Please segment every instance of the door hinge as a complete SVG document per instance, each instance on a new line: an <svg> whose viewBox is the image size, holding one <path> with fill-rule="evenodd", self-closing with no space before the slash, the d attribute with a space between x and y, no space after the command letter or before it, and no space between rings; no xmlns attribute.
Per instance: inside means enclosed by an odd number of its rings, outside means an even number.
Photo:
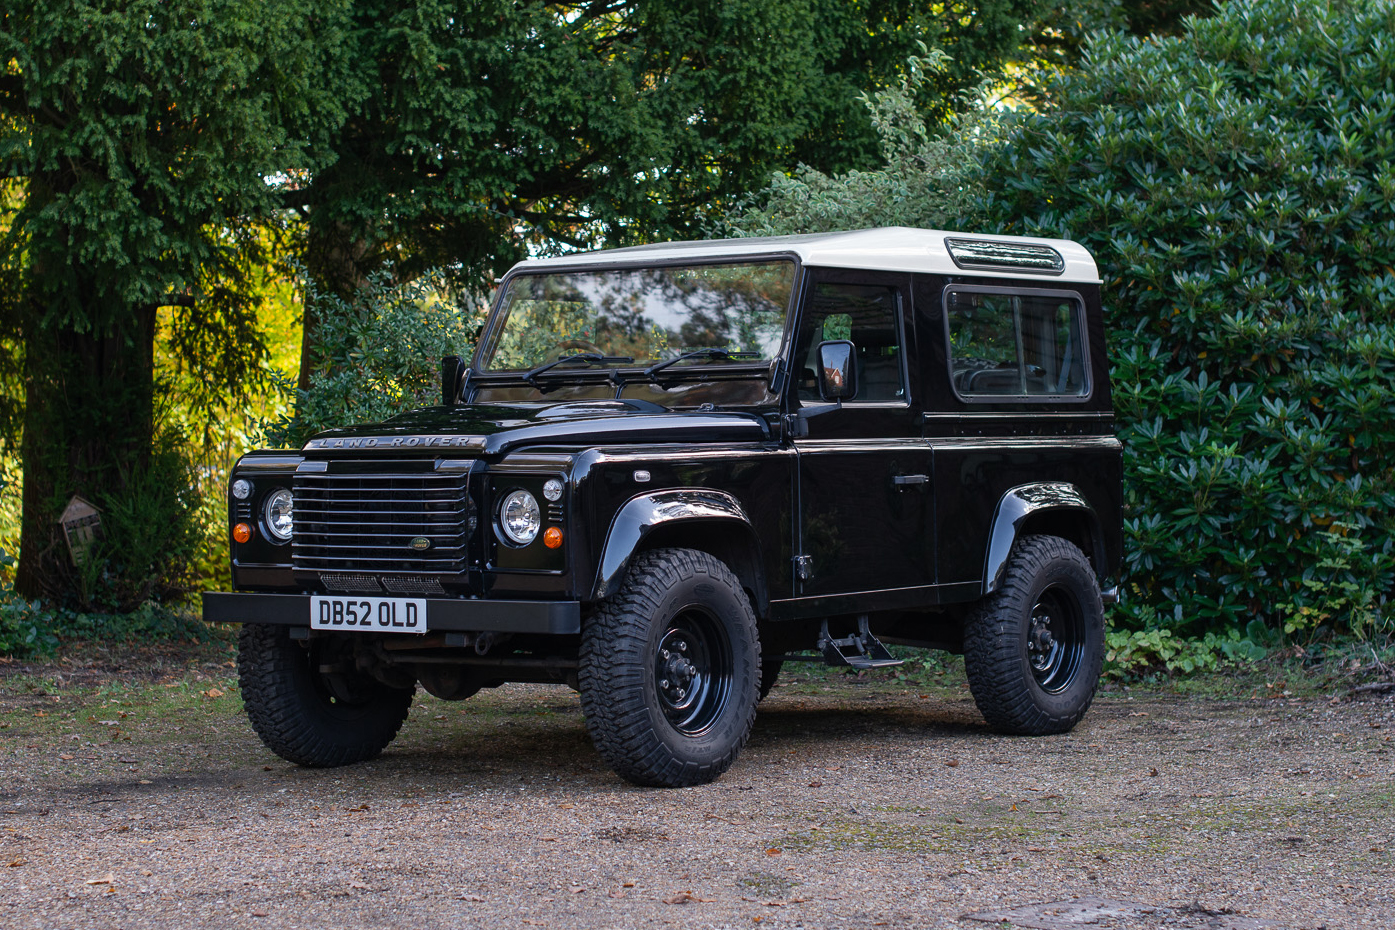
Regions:
<svg viewBox="0 0 1395 930"><path fill-rule="evenodd" d="M805 555L799 555L794 557L795 569L795 573L798 580L803 581L807 581L813 576L813 561L811 556Z"/></svg>

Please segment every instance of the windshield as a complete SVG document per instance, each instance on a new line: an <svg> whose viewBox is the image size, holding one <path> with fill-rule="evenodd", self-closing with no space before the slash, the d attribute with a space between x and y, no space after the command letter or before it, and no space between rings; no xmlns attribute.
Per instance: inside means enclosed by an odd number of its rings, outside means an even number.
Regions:
<svg viewBox="0 0 1395 930"><path fill-rule="evenodd" d="M528 371L568 356L589 353L591 365L646 367L682 358L664 371L716 364L759 364L776 358L780 351L796 268L790 260L739 264L713 264L518 275L510 281L497 307L503 323L482 353L478 367L485 371ZM552 372L580 370L567 365Z"/></svg>

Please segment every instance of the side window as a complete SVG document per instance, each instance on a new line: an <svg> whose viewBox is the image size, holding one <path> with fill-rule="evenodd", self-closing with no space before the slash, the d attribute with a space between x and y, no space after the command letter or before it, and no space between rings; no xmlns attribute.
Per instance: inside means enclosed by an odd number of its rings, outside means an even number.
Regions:
<svg viewBox="0 0 1395 930"><path fill-rule="evenodd" d="M1090 390L1087 375L1082 302L1074 293L1035 291L995 291L979 288L949 288L945 297L949 342L951 379L956 393L965 397L1087 397Z"/></svg>
<svg viewBox="0 0 1395 930"><path fill-rule="evenodd" d="M855 401L904 401L906 396L898 315L899 301L897 288L886 286L835 284L817 284L805 312L797 357L802 360L798 381L798 394L802 401L818 401L816 348L821 341L843 339L852 341L856 347L859 389Z"/></svg>

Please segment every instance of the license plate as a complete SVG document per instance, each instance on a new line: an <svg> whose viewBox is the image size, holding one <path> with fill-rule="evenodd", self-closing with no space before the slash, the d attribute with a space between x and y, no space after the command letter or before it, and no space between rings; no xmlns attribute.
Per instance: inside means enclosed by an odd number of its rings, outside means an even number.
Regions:
<svg viewBox="0 0 1395 930"><path fill-rule="evenodd" d="M338 631L366 631L422 634L426 632L426 599L355 596L312 596L310 603L310 624L312 629Z"/></svg>

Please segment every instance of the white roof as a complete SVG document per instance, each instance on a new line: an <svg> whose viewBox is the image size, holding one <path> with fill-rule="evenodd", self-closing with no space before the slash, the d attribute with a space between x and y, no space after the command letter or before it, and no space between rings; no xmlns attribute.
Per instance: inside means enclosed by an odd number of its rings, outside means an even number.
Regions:
<svg viewBox="0 0 1395 930"><path fill-rule="evenodd" d="M521 262L513 270L534 271L620 264L650 264L660 262L792 253L798 256L803 265L971 276L1020 278L1041 282L1054 280L1081 283L1100 283L1098 271L1092 256L1080 244L1067 240L928 230L904 227L889 227L851 231L785 236L659 243L634 247L584 252ZM944 241L948 238L1047 246L1056 250L1065 261L1062 274L1043 274L1009 268L973 269L958 267L951 257Z"/></svg>

